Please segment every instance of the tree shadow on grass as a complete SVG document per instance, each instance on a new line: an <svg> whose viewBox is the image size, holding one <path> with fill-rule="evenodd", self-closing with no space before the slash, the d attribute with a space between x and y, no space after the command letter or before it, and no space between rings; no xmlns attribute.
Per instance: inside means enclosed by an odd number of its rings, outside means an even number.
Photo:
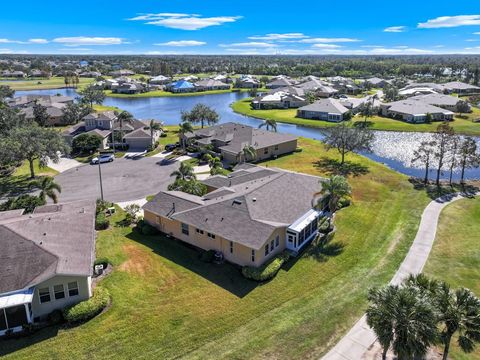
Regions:
<svg viewBox="0 0 480 360"><path fill-rule="evenodd" d="M0 338L0 357L5 356L9 354L39 343L57 336L58 332L62 325L55 325L44 328L38 330L32 334L19 335L19 336L7 339Z"/></svg>
<svg viewBox="0 0 480 360"><path fill-rule="evenodd" d="M330 258L335 257L344 252L345 244L341 242L332 242L332 237L327 235L322 239L319 237L316 238L305 251L305 255L314 259L320 262L326 262Z"/></svg>
<svg viewBox="0 0 480 360"><path fill-rule="evenodd" d="M246 279L241 273L240 267L226 262L222 264L207 263L202 261L200 257L203 250L173 238L168 238L164 235L146 236L134 231L133 231L125 237L149 247L157 254L191 271L226 290L240 298L245 296L257 287L259 283Z"/></svg>
<svg viewBox="0 0 480 360"><path fill-rule="evenodd" d="M350 176L348 175L358 176L368 174L369 170L367 166L357 163L346 161L342 164L339 160L323 157L318 161L314 162L314 166L321 169L329 175L335 175Z"/></svg>
<svg viewBox="0 0 480 360"><path fill-rule="evenodd" d="M467 184L463 185L455 183L451 185L447 183L442 183L439 187L435 184L431 182L424 184L422 179L415 178L411 177L413 178L409 178L409 182L413 185L414 189L418 191L423 191L427 194L430 199L435 200L441 197L446 197L451 194L458 193L472 194L479 191L479 187L473 185ZM448 200L448 198L445 199Z"/></svg>
<svg viewBox="0 0 480 360"><path fill-rule="evenodd" d="M358 120L360 121L355 121L353 124L354 127L361 128L368 128L373 126L375 124L371 121L367 121L361 120L363 121Z"/></svg>
<svg viewBox="0 0 480 360"><path fill-rule="evenodd" d="M27 175L22 175L20 176L12 176L0 177L0 198L6 197L11 197L20 195L32 192L35 188L35 184L38 179L32 179Z"/></svg>

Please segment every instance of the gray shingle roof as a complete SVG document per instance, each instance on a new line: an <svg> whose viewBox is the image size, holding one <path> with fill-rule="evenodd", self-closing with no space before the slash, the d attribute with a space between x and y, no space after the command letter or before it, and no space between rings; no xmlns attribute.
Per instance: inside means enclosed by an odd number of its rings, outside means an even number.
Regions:
<svg viewBox="0 0 480 360"><path fill-rule="evenodd" d="M0 218L0 272L0 293L23 289L34 285L56 274L89 276L92 272L95 253L95 232L94 228L95 214L95 203L91 201L79 201L63 204L37 208L33 214L13 216L4 216ZM3 274L11 274L4 277Z"/></svg>
<svg viewBox="0 0 480 360"><path fill-rule="evenodd" d="M334 114L343 114L349 111L345 106L343 106L339 100L331 98L321 99L316 101L312 104L299 108L299 110L305 111L318 112Z"/></svg>

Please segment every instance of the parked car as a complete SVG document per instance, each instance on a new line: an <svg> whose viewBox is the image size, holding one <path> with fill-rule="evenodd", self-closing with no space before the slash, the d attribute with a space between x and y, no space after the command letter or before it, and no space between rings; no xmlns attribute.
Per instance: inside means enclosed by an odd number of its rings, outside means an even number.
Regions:
<svg viewBox="0 0 480 360"><path fill-rule="evenodd" d="M169 144L165 145L165 149L167 152L172 151L176 148L179 147L180 144L178 142L174 144Z"/></svg>
<svg viewBox="0 0 480 360"><path fill-rule="evenodd" d="M91 164L105 163L114 161L114 155L112 154L102 154L98 157L96 157L91 160Z"/></svg>

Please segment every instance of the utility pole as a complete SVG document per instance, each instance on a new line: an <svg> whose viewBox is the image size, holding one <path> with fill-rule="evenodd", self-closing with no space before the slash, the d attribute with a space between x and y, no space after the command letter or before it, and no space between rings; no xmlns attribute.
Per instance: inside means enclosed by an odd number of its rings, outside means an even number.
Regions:
<svg viewBox="0 0 480 360"><path fill-rule="evenodd" d="M103 189L102 178L101 169L101 165L100 156L98 162L99 175L100 187L101 197L102 203L104 200Z"/></svg>

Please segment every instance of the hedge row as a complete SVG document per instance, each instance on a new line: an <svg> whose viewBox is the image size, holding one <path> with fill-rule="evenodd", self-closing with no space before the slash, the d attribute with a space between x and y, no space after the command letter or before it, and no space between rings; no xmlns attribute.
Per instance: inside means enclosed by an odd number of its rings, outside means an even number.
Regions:
<svg viewBox="0 0 480 360"><path fill-rule="evenodd" d="M270 262L258 268L254 267L246 266L242 268L242 273L246 278L258 281L264 281L272 279L278 272L285 262L287 262L290 256L288 252L285 251L275 256Z"/></svg>
<svg viewBox="0 0 480 360"><path fill-rule="evenodd" d="M101 287L97 287L94 292L93 296L91 298L71 307L64 310L63 312L63 316L66 321L71 324L81 323L90 319L94 317L100 313L108 304L110 300L110 294L106 289Z"/></svg>

